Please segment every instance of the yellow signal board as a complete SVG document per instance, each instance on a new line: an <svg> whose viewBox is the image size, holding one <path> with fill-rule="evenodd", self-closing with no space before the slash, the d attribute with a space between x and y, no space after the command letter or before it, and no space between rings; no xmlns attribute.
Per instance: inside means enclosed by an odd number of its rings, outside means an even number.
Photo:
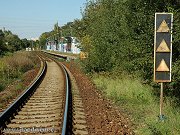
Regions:
<svg viewBox="0 0 180 135"><path fill-rule="evenodd" d="M88 54L85 52L80 52L80 59L84 59L88 57Z"/></svg>
<svg viewBox="0 0 180 135"><path fill-rule="evenodd" d="M170 71L164 59L162 59L156 71L164 72L165 71Z"/></svg>
<svg viewBox="0 0 180 135"><path fill-rule="evenodd" d="M165 40L163 39L156 51L157 52L170 52L170 50Z"/></svg>
<svg viewBox="0 0 180 135"><path fill-rule="evenodd" d="M169 32L170 30L165 20L163 20L158 29L157 32Z"/></svg>

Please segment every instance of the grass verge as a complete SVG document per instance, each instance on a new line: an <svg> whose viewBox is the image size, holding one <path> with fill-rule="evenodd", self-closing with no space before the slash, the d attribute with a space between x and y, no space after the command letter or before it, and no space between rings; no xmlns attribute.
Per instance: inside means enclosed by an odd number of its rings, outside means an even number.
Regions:
<svg viewBox="0 0 180 135"><path fill-rule="evenodd" d="M134 129L135 134L140 135L179 135L180 133L180 108L174 108L172 104L172 100L167 98L165 99L164 104L163 112L166 117L167 118L163 121L158 120L159 110L159 98L154 95L153 92L153 88L147 85L142 84L140 80L132 78L133 77L125 77L126 75L116 78L114 78L105 74L94 74L92 78L98 89L103 91L108 98L112 99L112 101L116 103L123 111L131 117L131 119L135 126L134 127L135 131Z"/></svg>
<svg viewBox="0 0 180 135"><path fill-rule="evenodd" d="M27 87L36 75L38 70L39 70L40 65L40 61L35 52L15 52L17 53L0 58L0 112L4 110L13 100L14 99Z"/></svg>

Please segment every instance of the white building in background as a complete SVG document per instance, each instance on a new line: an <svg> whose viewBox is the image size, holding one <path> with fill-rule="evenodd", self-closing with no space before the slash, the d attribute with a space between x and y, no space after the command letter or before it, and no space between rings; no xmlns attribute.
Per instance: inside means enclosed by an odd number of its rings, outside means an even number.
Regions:
<svg viewBox="0 0 180 135"><path fill-rule="evenodd" d="M31 51L31 49L32 48L28 47L27 46L26 51Z"/></svg>
<svg viewBox="0 0 180 135"><path fill-rule="evenodd" d="M58 50L56 49L57 47L55 46L57 46L55 42L54 41L50 41L46 43L46 50L50 50L54 51Z"/></svg>
<svg viewBox="0 0 180 135"><path fill-rule="evenodd" d="M80 46L80 42L78 41L76 37L72 37L71 51L71 52L75 54L79 54L80 53L80 49L78 47Z"/></svg>
<svg viewBox="0 0 180 135"><path fill-rule="evenodd" d="M50 50L62 52L66 52L71 53L78 54L80 53L80 49L78 48L80 44L80 43L77 39L76 37L61 37L59 40L58 45L56 42L52 41L48 41L46 44L46 50Z"/></svg>

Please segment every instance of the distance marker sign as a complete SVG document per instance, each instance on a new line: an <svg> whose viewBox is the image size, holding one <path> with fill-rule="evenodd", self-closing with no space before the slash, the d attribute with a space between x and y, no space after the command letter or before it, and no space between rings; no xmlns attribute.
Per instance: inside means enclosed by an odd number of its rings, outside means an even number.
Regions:
<svg viewBox="0 0 180 135"><path fill-rule="evenodd" d="M154 81L157 82L171 82L171 70L172 52L172 26L173 14L171 13L155 13L155 29L154 46Z"/></svg>

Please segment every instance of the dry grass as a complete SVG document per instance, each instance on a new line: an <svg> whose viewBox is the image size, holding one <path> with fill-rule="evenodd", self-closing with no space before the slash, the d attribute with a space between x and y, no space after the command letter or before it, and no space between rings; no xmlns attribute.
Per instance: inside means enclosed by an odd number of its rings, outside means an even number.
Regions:
<svg viewBox="0 0 180 135"><path fill-rule="evenodd" d="M26 82L24 82L23 74L30 70L36 69L40 67L40 62L38 58L34 53L35 52L18 52L12 55L6 56L2 58L0 58L0 110L5 107L8 103L10 101L18 95L26 86ZM30 79L32 79L31 77Z"/></svg>

